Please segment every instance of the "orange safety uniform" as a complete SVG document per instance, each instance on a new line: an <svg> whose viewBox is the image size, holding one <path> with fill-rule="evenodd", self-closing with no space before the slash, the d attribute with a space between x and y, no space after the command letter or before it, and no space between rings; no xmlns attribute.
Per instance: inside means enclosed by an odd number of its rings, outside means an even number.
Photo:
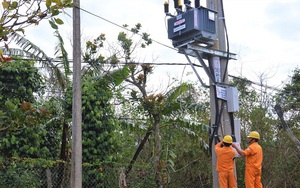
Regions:
<svg viewBox="0 0 300 188"><path fill-rule="evenodd" d="M219 182L220 188L236 188L236 177L235 179L233 168L234 170L234 161L235 153L234 149L230 146L231 147L221 147L222 142L219 142L219 143L215 145L215 149L217 157L217 164L216 169L218 172Z"/></svg>
<svg viewBox="0 0 300 188"><path fill-rule="evenodd" d="M263 152L261 147L257 142L253 142L245 151L244 149L244 154L246 158L245 178L245 180L246 188L261 188L263 187L261 181L261 173L263 157Z"/></svg>

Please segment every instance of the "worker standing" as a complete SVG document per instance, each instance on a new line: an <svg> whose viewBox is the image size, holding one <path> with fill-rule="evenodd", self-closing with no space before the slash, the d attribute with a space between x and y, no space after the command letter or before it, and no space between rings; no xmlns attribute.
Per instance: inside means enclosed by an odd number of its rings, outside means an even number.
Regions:
<svg viewBox="0 0 300 188"><path fill-rule="evenodd" d="M260 140L260 136L257 131L253 131L247 136L248 138L249 147L243 151L243 150L239 149L235 144L232 144L232 147L235 148L238 153L246 158L245 178L245 182L246 188L262 188L261 177L262 168L263 154L262 148L258 143L259 138Z"/></svg>
<svg viewBox="0 0 300 188"><path fill-rule="evenodd" d="M236 188L236 179L234 173L234 162L235 152L233 148L231 147L232 143L232 137L228 135L226 135L223 139L223 141L215 145L215 149L217 157L217 164L216 169L218 172L218 176L220 188Z"/></svg>

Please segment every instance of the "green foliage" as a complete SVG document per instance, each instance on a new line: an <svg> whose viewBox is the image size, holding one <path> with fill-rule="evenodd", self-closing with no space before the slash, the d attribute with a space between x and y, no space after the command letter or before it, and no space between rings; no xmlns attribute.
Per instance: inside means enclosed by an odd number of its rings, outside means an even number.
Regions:
<svg viewBox="0 0 300 188"><path fill-rule="evenodd" d="M289 123L292 128L296 128L299 127L300 117L300 69L296 68L294 71L292 76L290 76L290 82L286 84L282 91L282 92L279 93L277 97L276 102L281 105L284 112L289 113Z"/></svg>
<svg viewBox="0 0 300 188"><path fill-rule="evenodd" d="M83 134L83 161L91 163L99 163L103 161L112 161L116 159L117 155L115 155L119 148L119 142L117 138L118 122L114 115L113 107L110 102L113 94L106 79L97 79L86 77L82 83L82 98Z"/></svg>
<svg viewBox="0 0 300 188"><path fill-rule="evenodd" d="M83 55L84 61L89 64L83 68L82 87L82 99L83 177L83 184L88 187L91 182L101 187L109 185L117 186L116 178L120 172L112 161L125 162L121 166L127 166L135 154L140 143L149 134L138 157L134 159L136 163L127 179L129 187L155 187L158 179L154 175L159 169L163 185L170 187L212 187L211 177L212 169L208 146L209 134L209 107L208 94L203 91L196 91L192 84L182 83L172 88L167 88L165 93L149 93L146 87L151 75L154 71L154 66L147 64L138 65L132 60L133 53L138 45L145 46L152 43L147 33L140 35L142 39L137 44L132 37L139 35L142 26L138 24L130 30L133 34L122 32L117 36L120 47L116 45L106 58L107 51L102 51L105 44L105 35L102 34L94 40L86 42L86 50ZM61 64L56 65L46 62L54 74L50 74L52 80L61 82L54 87L61 92L43 101L35 97L35 93L43 93L43 80L32 62L25 61L6 63L1 67L0 82L2 89L0 95L0 140L1 157L24 157L54 159L58 157L62 141L68 145L63 152L67 153L69 145L72 107L72 90L69 78L71 72L63 41L59 33L57 32L59 43L54 54L63 60ZM270 110L272 103L270 96L261 96L261 92L256 92L248 81L239 79L232 81L239 91L240 112L234 116L241 120L242 149L247 147L246 136L250 130L258 130L262 136L260 142L264 152L263 172L262 181L265 186L280 187L299 187L299 153L295 145L288 139L284 130L280 128L279 123ZM25 166L21 161L1 163L0 172L0 184L15 187L22 185L29 187L45 187L45 177L38 177L38 174L45 174L45 169L34 173L33 168L37 166L56 168L56 164L32 163L27 161ZM288 113L287 120L295 136L299 138L299 79L299 69L296 69L291 81L277 97ZM38 48L27 41L16 37L27 51L42 57L47 57ZM238 158L236 162L239 187L244 187L244 159ZM59 14L55 6L58 1L46 0L47 6L53 17ZM54 28L63 23L60 19L54 18L49 20ZM66 130L66 139L62 140L62 125ZM60 174L55 172L54 179L60 179ZM68 172L69 169L59 166L58 169ZM119 64L125 59L126 66ZM123 84L125 79L130 85ZM122 116L122 123L117 117ZM117 103L123 106L113 106Z"/></svg>
<svg viewBox="0 0 300 188"><path fill-rule="evenodd" d="M164 124L162 123L163 128L161 129L161 133L164 140L162 140L162 155L161 160L164 161L167 174L168 174L168 186L173 187L193 187L201 185L205 187L210 187L209 178L211 175L211 158L209 154L209 147L207 142L208 138L207 126L196 123L185 121L181 121L179 117L177 120L170 121L168 126L164 128ZM205 170L199 170L201 169L207 169ZM180 139L180 142L177 141Z"/></svg>
<svg viewBox="0 0 300 188"><path fill-rule="evenodd" d="M34 94L38 93L42 93L43 85L43 81L41 76L38 72L38 69L34 67L32 62L26 61L18 61L5 64L4 66L0 68L0 83L2 88L1 93L0 117L2 121L0 123L1 129L0 134L2 141L0 145L1 151L1 156L8 157L30 157L34 158L39 157L49 158L57 156L57 136L59 136L56 128L54 128L54 121L47 123L48 121L52 119L51 113L44 107L34 103L36 100Z"/></svg>
<svg viewBox="0 0 300 188"><path fill-rule="evenodd" d="M282 91L277 94L275 100L276 104L280 105L282 108L283 117L286 124L285 126L278 122L276 124L276 133L273 138L272 147L268 150L266 154L268 159L272 159L267 164L265 170L267 175L265 178L267 183L272 182L273 187L296 187L300 186L300 182L298 178L296 178L300 175L299 164L299 159L300 153L299 148L291 137L292 136L299 141L300 135L299 123L300 117L300 110L299 106L300 102L300 71L298 67L294 71L292 76L290 76L290 81L284 86Z"/></svg>
<svg viewBox="0 0 300 188"><path fill-rule="evenodd" d="M28 61L17 61L8 63L0 67L0 85L1 89L0 98L0 114L2 120L0 124L2 128L9 127L11 130L23 128L29 126L36 125L41 122L40 119L46 115L45 111L41 111L38 109L33 109L31 103L35 102L34 93L41 93L43 86L43 82L42 78L38 73L37 68L33 67L33 63Z"/></svg>
<svg viewBox="0 0 300 188"><path fill-rule="evenodd" d="M34 93L38 94L41 93L43 86L43 80L40 74L38 74L38 69L33 66L33 62L28 61L24 60L17 60L17 61L4 64L0 69L0 83L1 91L2 99L1 97L2 102L0 106L3 105L5 100L10 99L14 101L19 103L23 101L30 102L35 102Z"/></svg>
<svg viewBox="0 0 300 188"><path fill-rule="evenodd" d="M121 49L123 52L123 56L125 60L125 62L127 62L132 59L131 58L132 54L138 45L140 45L141 48L144 48L149 45L152 44L152 39L151 39L149 34L147 33L138 34L140 32L142 25L139 23L135 25L135 27L127 30L129 31L130 29L131 33L124 32L120 32L117 39L119 42ZM141 37L141 40L139 42L135 42L135 41L133 38L134 34L135 36L137 34ZM123 27L128 28L128 25L124 24ZM133 33L133 35L129 35L132 33Z"/></svg>
<svg viewBox="0 0 300 188"><path fill-rule="evenodd" d="M104 34L100 34L97 38L92 41L87 41L86 44L86 50L83 55L84 62L85 61L90 63L92 67L96 68L96 65L99 64L104 63L105 61L105 57L100 54L101 55L98 55L99 51L104 45L104 43L106 39Z"/></svg>
<svg viewBox="0 0 300 188"><path fill-rule="evenodd" d="M175 87L170 90L166 93L166 98L164 102L164 105L162 113L164 115L170 115L172 112L177 111L181 109L182 105L184 105L187 103L183 103L180 99L177 99L182 96L185 93L189 91L192 87L193 86L186 83L183 83L177 87ZM185 102L190 102L186 100L188 98L185 98Z"/></svg>
<svg viewBox="0 0 300 188"><path fill-rule="evenodd" d="M46 170L49 170L51 177L52 182L58 186L59 179L64 178L62 173L58 171L60 166L65 164L61 161L51 161L43 159L16 158L8 158L4 159L0 158L0 183L1 187L27 187L25 188L47 187L47 181ZM51 173L51 169L55 170Z"/></svg>
<svg viewBox="0 0 300 188"><path fill-rule="evenodd" d="M0 159L0 187L24 187L28 188L47 187L70 187L70 164L63 161L53 161L41 159L15 158L9 159ZM119 177L124 164L116 163L106 163L92 164L84 163L82 167L82 187L118 187L119 183ZM138 164L137 169L133 171L133 175L127 179L127 185L133 188L148 187L152 187L154 186L152 174L152 170L147 166Z"/></svg>
<svg viewBox="0 0 300 188"><path fill-rule="evenodd" d="M100 53L104 45L105 35L102 34L92 41L88 41L86 44L86 50L83 58L89 64L83 68L82 91L82 112L83 120L82 118L83 126L83 161L90 163L99 163L105 161L109 162L112 161L116 161L119 157L118 150L120 149L121 141L119 138L120 134L119 126L119 122L116 118L113 105L110 103L113 98L116 90L115 87L119 86L128 76L130 72L127 65L121 68L114 68L106 70L106 62L110 62L113 67L114 67L118 60L116 55L106 59Z"/></svg>
<svg viewBox="0 0 300 188"><path fill-rule="evenodd" d="M136 142L140 142L146 132L153 129L153 123L147 116L151 114L156 114L162 117L159 123L162 148L159 154L160 160L160 166L162 174L162 178L170 187L189 187L193 185L200 185L200 182L209 186L210 171L201 174L201 178L199 179L199 166L203 166L206 170L209 165L207 162L211 160L209 153L209 149L206 140L208 140L208 127L204 124L208 124L208 117L207 113L210 108L207 107L208 103L204 103L197 101L198 96L192 94L195 94L194 89L191 84L183 83L171 89L165 94L150 94L143 100L141 94L134 90L131 91L131 99L123 108L124 112L123 116L128 118L131 123L124 126L124 134L127 136L127 131L131 131L128 134L131 138L135 138ZM153 147L154 149L155 138L151 135L148 142L144 146L143 150L140 154L136 161L140 163L153 163L154 156ZM201 155L201 161L197 156ZM135 68L130 70L137 70L137 66ZM189 179L189 183L184 180ZM184 170L178 170L184 167Z"/></svg>
<svg viewBox="0 0 300 188"><path fill-rule="evenodd" d="M2 0L2 13L0 23L1 27L0 28L0 41L7 41L10 34L17 32L24 33L24 29L30 25L38 25L42 20L51 19L49 22L52 28L57 29L59 25L63 24L63 21L57 17L60 13L62 13L65 8L69 8L74 6L71 0L46 0L46 2L41 0L35 1L37 0L30 0L10 1Z"/></svg>
<svg viewBox="0 0 300 188"><path fill-rule="evenodd" d="M11 167L7 169L6 170L4 174L3 171L0 171L0 176L1 176L0 180L0 184L3 185L8 185L12 187L23 187L30 188L41 187L41 183L36 177L36 173L29 169L25 169L18 167Z"/></svg>
<svg viewBox="0 0 300 188"><path fill-rule="evenodd" d="M6 157L30 157L35 158L39 157L48 158L53 158L57 157L58 147L58 141L57 139L59 135L58 130L54 121L50 123L46 123L52 117L49 113L42 108L40 109L32 108L29 103L23 103L21 107L14 105L14 108L9 110L5 113L7 118L5 118L2 126L3 128L0 134L2 141L0 145L1 151L1 156ZM9 105L13 105L10 101Z"/></svg>
<svg viewBox="0 0 300 188"><path fill-rule="evenodd" d="M132 39L128 38L126 33L124 32L120 32L118 36L118 41L120 41L121 46L124 51L125 55L125 60L130 60L131 54L131 48L133 43Z"/></svg>
<svg viewBox="0 0 300 188"><path fill-rule="evenodd" d="M267 96L261 95L251 88L251 83L244 80L235 80L234 82L236 86L238 86L239 93L240 109L238 116L241 120L241 129L242 142L241 145L243 149L248 147L246 136L250 130L255 130L259 132L261 136L260 144L263 148L264 156L262 167L262 182L264 186L279 187L298 187L299 181L295 179L299 174L299 169L297 165L299 160L299 153L296 147L288 137L286 132L279 125L279 121L270 110L274 108L274 101L271 95ZM297 82L292 82L284 87L284 91L277 96L277 103L282 104L285 110L291 109L289 112L297 112L290 108L297 100L297 95L289 95L293 87L297 88ZM238 181L238 187L244 187L244 172L245 162L243 158L238 158L236 161ZM291 126L295 125L292 120L297 117L296 113L290 113L286 117ZM293 129L294 134L299 136L299 129ZM295 71L296 75L294 75L292 80L297 81L294 78L297 78L297 71Z"/></svg>

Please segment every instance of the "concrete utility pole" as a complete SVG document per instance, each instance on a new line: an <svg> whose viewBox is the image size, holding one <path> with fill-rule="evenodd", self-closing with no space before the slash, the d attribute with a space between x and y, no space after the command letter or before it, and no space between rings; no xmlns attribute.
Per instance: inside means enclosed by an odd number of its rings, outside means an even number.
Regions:
<svg viewBox="0 0 300 188"><path fill-rule="evenodd" d="M71 188L82 188L82 126L82 100L81 93L82 95L81 86L81 42L80 37L81 39L80 30L80 0L73 0L74 5L73 12L73 89L72 112L72 153L71 176Z"/></svg>
<svg viewBox="0 0 300 188"><path fill-rule="evenodd" d="M216 164L217 158L213 147L226 135L232 135L234 139L238 140L239 134L236 136L235 127L239 128L239 120L233 120L233 112L238 111L237 89L228 85L228 76L227 69L229 59L236 59L234 54L230 53L225 30L226 28L223 11L222 0L206 0L207 7L200 7L200 0L194 1L194 9L192 6L190 1L184 1L185 9L181 5L178 0L174 0L175 7L177 14L176 16L170 15L168 7L168 3L164 3L166 15L171 17L168 21L168 38L171 39L174 47L178 48L179 52L185 55L197 77L204 87L210 88L210 119L211 133L210 141L212 152L213 188L219 188L218 178L218 174L216 170ZM189 56L198 58L200 64L203 68L209 78L210 84L206 85L202 80L195 68L194 63L190 60ZM209 63L207 63L202 59L207 59Z"/></svg>
<svg viewBox="0 0 300 188"><path fill-rule="evenodd" d="M222 0L207 0L207 7L213 10L217 11L217 22L216 29L217 41L215 41L213 48L217 50L226 51L226 41L224 27L224 17L222 8L221 3ZM221 73L218 75L215 74L215 81L222 83L228 83L228 73L226 68L227 58L215 56L211 55L209 59L209 67L216 72L216 70ZM214 85L210 85L210 104L211 108L210 112L211 126L216 125L216 115L217 111L221 112L222 104L221 100L216 100L215 87ZM228 134L229 135L233 134L231 132L230 120L228 112L226 106L226 101L222 101L225 103L224 108L226 108L222 110L222 114L219 114L222 118L220 122L220 127L218 131L218 135L213 136L223 136L219 139ZM218 176L218 172L216 170L216 161L217 159L215 151L214 152L215 139L213 139L212 150L212 154L213 188L219 188ZM216 109L216 102L218 105L219 109Z"/></svg>

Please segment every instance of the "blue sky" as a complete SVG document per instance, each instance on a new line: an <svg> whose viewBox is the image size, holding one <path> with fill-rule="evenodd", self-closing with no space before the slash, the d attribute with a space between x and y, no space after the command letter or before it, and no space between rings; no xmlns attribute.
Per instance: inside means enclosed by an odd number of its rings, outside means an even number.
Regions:
<svg viewBox="0 0 300 188"><path fill-rule="evenodd" d="M226 20L229 37L230 51L237 54L238 59L230 61L228 70L230 75L245 77L255 82L260 82L262 77L264 84L275 87L281 87L283 82L287 81L288 77L296 67L300 65L300 31L300 11L297 10L300 5L300 1L296 0L224 0L225 21ZM81 7L99 17L94 16L85 12L81 12L82 41L95 37L102 33L107 34L107 40L111 42L116 41L117 33L123 30L122 29L104 20L106 19L119 25L127 24L131 26L137 23L142 23L142 30L150 34L152 39L168 46L172 47L172 42L167 38L166 17L163 11L164 0L121 0L107 1L81 0ZM162 63L188 63L184 55L176 53L176 51L157 43L153 43L146 53L141 56L137 57L139 61ZM49 54L53 56L54 49L56 40L47 22L45 22L36 27L32 27L26 31L26 36ZM168 75L174 76L183 79L187 78L197 80L195 75L185 76L187 72L193 72L189 66L158 66L155 75L156 79L168 80ZM69 51L69 57L72 58L71 37L72 39L72 20L70 16L66 15L60 16L65 22L60 31L64 37L66 46ZM173 0L170 0L170 12L176 12L173 8ZM204 72L200 70L202 78L206 79ZM201 0L201 5L205 6L206 2Z"/></svg>

